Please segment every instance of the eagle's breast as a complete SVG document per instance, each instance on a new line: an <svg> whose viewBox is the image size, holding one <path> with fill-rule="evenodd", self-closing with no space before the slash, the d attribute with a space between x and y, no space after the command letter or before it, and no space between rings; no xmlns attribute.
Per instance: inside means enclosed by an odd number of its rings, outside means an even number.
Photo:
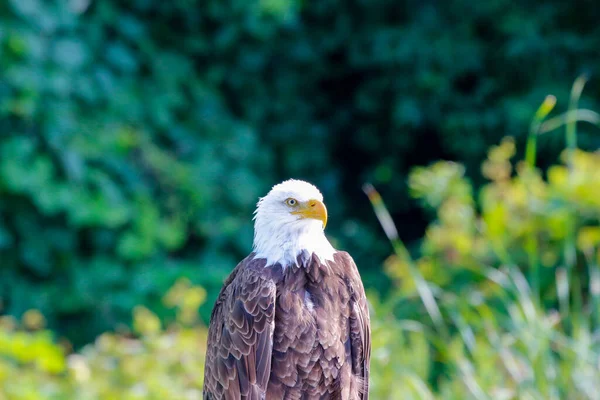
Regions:
<svg viewBox="0 0 600 400"><path fill-rule="evenodd" d="M296 394L309 398L318 398L325 395L332 396L339 395L345 383L350 379L351 371L349 336L349 291L342 271L337 271L338 265L334 263L322 263L317 257L299 259L301 266L286 268L277 284L277 291L273 345L272 369L266 398L277 398L281 395L291 398Z"/></svg>

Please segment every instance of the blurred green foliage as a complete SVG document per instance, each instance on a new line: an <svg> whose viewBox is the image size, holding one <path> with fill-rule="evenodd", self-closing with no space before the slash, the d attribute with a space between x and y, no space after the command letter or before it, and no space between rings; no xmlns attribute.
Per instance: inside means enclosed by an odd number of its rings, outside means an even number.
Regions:
<svg viewBox="0 0 600 400"><path fill-rule="evenodd" d="M513 172L514 141L509 138L491 149L482 169L490 181L476 198L461 165L444 161L412 171L410 179L411 192L436 214L435 221L428 227L420 258L412 259L399 243L393 243L398 252L387 259L386 270L395 283L391 296L384 298L374 290L369 291L372 321L371 396L376 399L595 399L600 389L600 288L600 230L598 214L600 154L577 150L564 156L573 163L551 166L546 180L525 162L517 162ZM161 298L164 306L175 311L173 322L165 325L157 315L142 305L134 308L133 329L104 334L78 352L69 354L67 344L59 345L44 327L44 317L37 311L27 311L19 324L11 317L0 317L0 400L67 399L200 399L207 328L198 319L197 308L206 300L206 292L183 277ZM427 301L433 301L439 313L439 324L434 323L437 317ZM384 203L376 202L380 214Z"/></svg>
<svg viewBox="0 0 600 400"><path fill-rule="evenodd" d="M390 207L404 238L419 239L425 218L415 211L404 187L409 168L443 158L461 162L478 187L478 167L487 147L509 133L522 144L534 105L549 91L561 98L582 67L593 71L600 67L596 49L600 48L599 7L588 0L515 3L499 0L476 4L463 0L443 2L386 1L207 0L58 1L8 0L0 5L0 312L21 316L27 309L40 309L51 327L81 346L99 333L129 322L132 308L143 303L165 320L173 316L159 299L180 275L206 288L210 299L215 297L224 277L249 250L252 236L251 212L257 199L274 183L291 176L309 179L323 189L331 215L330 234L335 245L352 251L368 285L383 290L390 284L378 271L387 249L359 187L366 179L382 187L383 196L394 200ZM538 142L542 166L563 148L562 140L550 134ZM585 127L578 136L581 148L599 147ZM599 105L592 95L581 100L587 108ZM592 81L588 93L599 93L599 81ZM206 321L210 305L201 309Z"/></svg>
<svg viewBox="0 0 600 400"><path fill-rule="evenodd" d="M389 299L380 302L374 292L370 297L375 303L373 369L375 398L396 399L412 398L477 399L595 399L600 389L600 222L600 154L571 149L563 153L564 164L550 166L545 180L540 171L523 161L513 162L516 151L514 140L506 137L500 145L492 147L482 167L483 174L490 180L476 197L462 165L443 161L412 170L409 181L412 194L435 213L435 221L428 227L418 259L410 257L398 239L390 236L397 252L386 261L386 270L395 282L395 289ZM385 206L375 197L374 206L380 209Z"/></svg>
<svg viewBox="0 0 600 400"><path fill-rule="evenodd" d="M0 399L199 398L206 330L196 314L199 306L205 321L225 275L249 252L252 236L251 213L257 198L276 182L293 176L311 180L323 190L333 221L327 231L336 246L350 250L360 266L373 303L373 399L445 398L450 399L597 398L599 378L600 270L599 183L600 158L586 150L599 148L600 141L585 124L577 132L577 151L569 134L561 165L555 162L566 141L554 132L540 137L522 162L528 132L542 127L530 123L535 107L548 92L557 95L556 110L565 110L569 84L582 71L600 69L600 6L588 0L535 2L397 1L196 0L66 1L8 0L0 3L0 311L0 342ZM404 239L421 239L426 220L432 220L422 239L410 244L414 260L402 244L384 265L389 281L378 270L389 249L359 188L367 180L380 187ZM600 80L591 80L579 107L599 109ZM409 194L424 205L424 213L417 212ZM540 111L540 120L555 106Z"/></svg>
<svg viewBox="0 0 600 400"><path fill-rule="evenodd" d="M42 316L36 311L28 311L20 324L11 317L0 317L0 400L28 400L49 399L56 400L79 399L83 400L102 399L122 399L126 400L143 399L201 399L201 393L207 328L197 322L197 309L204 302L205 294L203 289L191 285L187 279L177 281L162 300L166 307L175 307L178 316L175 322L164 328L155 313L142 306L136 307L133 318L134 328L133 332L104 333L98 337L94 343L83 348L80 352L67 355L67 349L53 341L51 333L43 329Z"/></svg>

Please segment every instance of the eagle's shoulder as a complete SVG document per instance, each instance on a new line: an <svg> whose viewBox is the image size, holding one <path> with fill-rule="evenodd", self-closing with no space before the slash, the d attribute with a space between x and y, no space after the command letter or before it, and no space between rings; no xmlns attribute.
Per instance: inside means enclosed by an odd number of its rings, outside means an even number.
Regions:
<svg viewBox="0 0 600 400"><path fill-rule="evenodd" d="M227 299L236 294L242 286L247 290L253 287L258 290L258 285L270 285L270 281L278 277L273 267L265 267L267 260L260 258L255 258L254 252L247 256L247 257L240 261L224 282L220 292L215 303L215 307L212 314L217 310L217 306Z"/></svg>
<svg viewBox="0 0 600 400"><path fill-rule="evenodd" d="M345 274L346 280L354 286L357 286L360 290L364 290L360 274L356 265L353 259L350 254L344 251L337 251L334 255L334 262L340 270Z"/></svg>
<svg viewBox="0 0 600 400"><path fill-rule="evenodd" d="M345 265L353 265L355 268L355 264L354 261L352 257L348 252L341 250L337 250L334 254L334 262L339 263L341 263Z"/></svg>

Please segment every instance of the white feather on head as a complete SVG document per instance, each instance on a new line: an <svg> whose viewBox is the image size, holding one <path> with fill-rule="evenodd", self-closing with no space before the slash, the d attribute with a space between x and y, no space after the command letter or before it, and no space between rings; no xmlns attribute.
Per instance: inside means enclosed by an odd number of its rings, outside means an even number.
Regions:
<svg viewBox="0 0 600 400"><path fill-rule="evenodd" d="M274 186L269 193L258 201L254 219L254 239L253 250L255 254L254 258L263 258L267 260L266 266L278 263L284 268L293 265L297 265L297 257L304 251L316 255L323 262L333 260L333 254L337 251L331 246L324 233L324 222L318 219L305 218L293 213L294 208L285 202L290 199L294 199L301 205L313 200L323 203L323 196L315 186L305 181L290 179Z"/></svg>

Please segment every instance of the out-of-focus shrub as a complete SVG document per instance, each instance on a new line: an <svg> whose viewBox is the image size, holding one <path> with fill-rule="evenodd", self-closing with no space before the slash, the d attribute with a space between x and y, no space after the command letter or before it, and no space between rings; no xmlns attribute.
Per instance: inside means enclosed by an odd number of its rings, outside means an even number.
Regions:
<svg viewBox="0 0 600 400"><path fill-rule="evenodd" d="M437 218L428 228L422 244L422 257L418 262L425 277L432 283L446 287L450 285L455 292L460 293L463 284L469 292L473 290L473 282L481 281L480 289L483 294L494 292L485 276L485 268L512 266L521 269L528 278L538 302L542 301L549 306L558 305L557 277L572 285L571 278L578 279L588 293L595 294L591 290L596 274L592 266L597 262L600 233L598 222L600 209L600 154L580 151L565 152L562 157L565 164L550 166L545 180L539 170L530 168L525 162L518 162L515 169L510 161L515 155L514 141L509 138L491 149L489 156L482 166L483 172L492 182L481 188L479 199L473 198L473 190L464 176L464 170L459 164L439 162L429 167L415 169L411 175L410 184L413 195L435 210ZM392 258L388 263L388 271L401 277L404 270Z"/></svg>
<svg viewBox="0 0 600 400"><path fill-rule="evenodd" d="M27 316L33 314L40 315L38 311L29 311L21 323L8 316L0 317L0 400L32 400L41 398L46 399L64 399L71 387L70 382L65 378L67 374L67 362L64 349L54 342L54 335L49 331L42 329L43 324L29 325ZM30 326L30 331L26 330L28 325Z"/></svg>
<svg viewBox="0 0 600 400"><path fill-rule="evenodd" d="M600 268L600 154L569 148L562 155L562 163L551 166L545 176L528 161L514 161L516 148L513 138L507 138L491 149L481 171L491 181L482 187L477 198L461 164L442 161L412 170L409 182L412 195L435 213L435 221L429 226L421 244L421 256L414 260L405 252L402 244L392 235L397 253L386 261L386 270L395 283L392 297L375 308L373 365L375 398L514 399L528 398L561 399L595 399L600 390ZM382 204L376 198L374 204L381 214ZM387 321L378 329L385 315Z"/></svg>
<svg viewBox="0 0 600 400"><path fill-rule="evenodd" d="M179 281L164 297L165 306L176 308L177 319L165 327L156 315L143 306L135 307L133 319L134 332L104 333L77 353L67 354L65 347L56 342L52 333L42 329L41 313L30 310L19 323L10 317L1 317L0 322L0 400L26 400L49 399L56 400L79 399L83 400L136 399L201 399L207 328L197 320L199 306L204 302L205 293L202 288L193 286L185 279Z"/></svg>

